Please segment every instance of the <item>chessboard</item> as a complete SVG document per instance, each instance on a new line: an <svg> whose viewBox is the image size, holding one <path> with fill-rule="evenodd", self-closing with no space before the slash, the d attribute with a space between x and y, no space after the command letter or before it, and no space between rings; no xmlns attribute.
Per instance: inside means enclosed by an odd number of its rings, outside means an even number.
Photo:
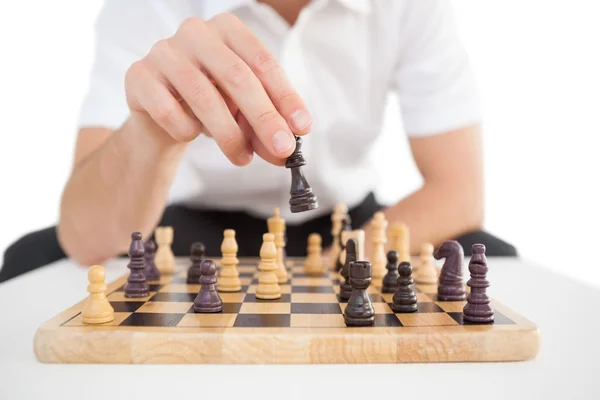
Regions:
<svg viewBox="0 0 600 400"><path fill-rule="evenodd" d="M464 301L454 302L438 301L436 284L414 284L417 300L417 311L413 313L394 313L391 309L393 293L381 293L382 279L373 279L367 291L376 313L373 326L355 327L346 326L343 313L347 303L339 298L341 275L330 268L320 276L309 276L304 271L302 258L286 259L289 275L288 282L280 285L282 296L275 300L261 300L256 297L259 258L240 258L238 269L242 290L234 293L220 293L224 309L217 313L194 313L193 304L201 285L186 283L188 259L177 259L174 273L161 276L160 280L149 282L150 294L143 298L124 297L127 274L108 285L106 295L114 311L114 320L104 324L84 324L82 318L83 300L42 325L36 332L34 350L39 361L47 363L82 363L261 364L456 362L488 362L529 360L535 357L539 348L539 332L535 324L493 299L494 322L489 324L472 324L463 320Z"/></svg>

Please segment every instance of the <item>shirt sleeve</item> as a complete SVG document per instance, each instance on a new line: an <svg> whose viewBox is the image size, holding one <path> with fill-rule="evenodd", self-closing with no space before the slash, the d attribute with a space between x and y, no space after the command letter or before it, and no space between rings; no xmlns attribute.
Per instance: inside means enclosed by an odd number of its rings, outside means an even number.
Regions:
<svg viewBox="0 0 600 400"><path fill-rule="evenodd" d="M411 2L402 22L400 47L396 66L393 75L394 90L398 95L404 128L408 137L421 137L445 132L480 122L481 117L477 88L468 57L458 37L453 11L449 0L420 0Z"/></svg>
<svg viewBox="0 0 600 400"><path fill-rule="evenodd" d="M130 113L126 100L124 81L125 75L132 63L144 57L154 43L160 39L170 36L177 28L179 20L175 9L163 1L155 0L139 1L105 0L95 23L94 59L90 71L88 86L79 110L78 127L105 127L117 130L125 121Z"/></svg>

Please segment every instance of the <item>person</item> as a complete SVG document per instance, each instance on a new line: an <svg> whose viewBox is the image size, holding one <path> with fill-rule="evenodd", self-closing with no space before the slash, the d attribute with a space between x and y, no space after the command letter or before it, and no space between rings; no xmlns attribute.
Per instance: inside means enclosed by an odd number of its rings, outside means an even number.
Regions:
<svg viewBox="0 0 600 400"><path fill-rule="evenodd" d="M174 226L173 253L186 256L193 241L203 241L208 254L218 255L224 229L235 229L241 255L257 256L268 217L279 207L287 225L287 255L303 255L310 232L321 233L324 247L331 245L330 214L337 203L347 204L354 228L365 228L368 237L370 220L376 210L383 210L389 221L404 221L410 228L412 252L416 253L423 242L438 243L455 237L469 252L471 241L485 242L489 254L514 255L514 247L481 230L484 213L481 122L476 86L469 60L458 37L452 8L448 0L224 0L122 2L111 0L105 1L96 23L96 48L89 89L82 104L72 172L63 191L58 225L24 237L6 251L3 273L14 275L65 256L82 265L96 264L126 252L131 231L139 231L147 238L159 224ZM376 197L378 171L369 152L380 135L384 106L389 92L398 94L404 128L416 166L424 179L421 187L395 204L381 205ZM290 213L290 171L282 166L295 149L295 136L303 137L304 173L319 201L319 208L310 212ZM394 172L402 180L403 171Z"/></svg>

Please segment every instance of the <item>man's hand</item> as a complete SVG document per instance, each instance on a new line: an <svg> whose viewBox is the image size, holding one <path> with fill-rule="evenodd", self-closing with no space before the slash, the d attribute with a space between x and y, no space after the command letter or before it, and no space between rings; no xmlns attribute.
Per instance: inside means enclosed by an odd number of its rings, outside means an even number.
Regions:
<svg viewBox="0 0 600 400"><path fill-rule="evenodd" d="M231 14L221 14L208 21L192 18L185 20L173 36L156 43L145 57L132 65L127 72L125 84L128 104L134 118L150 119L177 142L191 142L200 132L210 135L233 164L241 166L248 164L255 153L273 164L282 165L295 148L294 134L305 135L311 129L311 117L304 103L287 78L279 64L267 48L238 18Z"/></svg>

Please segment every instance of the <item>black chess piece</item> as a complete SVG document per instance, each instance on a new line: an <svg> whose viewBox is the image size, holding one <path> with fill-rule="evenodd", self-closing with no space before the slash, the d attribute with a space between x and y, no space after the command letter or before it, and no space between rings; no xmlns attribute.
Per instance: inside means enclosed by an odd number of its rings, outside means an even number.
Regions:
<svg viewBox="0 0 600 400"><path fill-rule="evenodd" d="M216 289L216 284L217 280L216 273L216 267L213 261L209 260L204 260L201 264L200 269L201 275L199 279L201 286L199 293L195 299L193 309L195 313L213 313L222 312L223 308L223 303Z"/></svg>
<svg viewBox="0 0 600 400"><path fill-rule="evenodd" d="M444 263L440 272L438 288L438 301L462 301L466 299L466 293L463 281L463 270L464 252L462 246L456 241L450 240L443 243L433 255L438 260L445 258Z"/></svg>
<svg viewBox="0 0 600 400"><path fill-rule="evenodd" d="M127 266L130 270L130 273L127 279L127 283L124 288L124 296L128 298L134 298L145 297L149 295L149 287L144 274L145 263L144 258L144 245L142 241L142 236L140 232L135 232L131 234L131 241L129 251L128 253L130 260Z"/></svg>
<svg viewBox="0 0 600 400"><path fill-rule="evenodd" d="M156 252L157 247L155 242L154 242L153 238L148 238L144 243L144 259L145 261L144 274L147 281L157 281L161 279L161 274L156 265L154 260Z"/></svg>
<svg viewBox="0 0 600 400"><path fill-rule="evenodd" d="M387 263L386 268L388 271L384 277L382 283L382 293L394 293L398 286L398 280L399 276L398 271L398 261L399 255L397 251L391 250L387 254Z"/></svg>
<svg viewBox="0 0 600 400"><path fill-rule="evenodd" d="M301 151L302 139L303 138L296 136L296 146L294 152L287 159L285 163L285 167L291 170L291 188L290 193L291 197L289 201L291 212L295 213L318 209L318 202L316 197L306 179L302 170L302 166L307 165Z"/></svg>
<svg viewBox="0 0 600 400"><path fill-rule="evenodd" d="M398 287L397 288L392 299L393 302L392 309L395 313L411 313L417 311L417 298L412 286L414 282L412 276L412 267L410 262L405 261L400 263L398 270L399 276L397 280Z"/></svg>
<svg viewBox="0 0 600 400"><path fill-rule="evenodd" d="M486 249L484 244L472 244L472 255L469 264L469 269L471 277L466 284L471 288L470 292L467 296L467 303L463 309L463 320L475 323L489 323L494 321L494 311L490 304L490 300L486 292L489 282L487 279L487 271L488 273L487 260L485 254Z"/></svg>
<svg viewBox="0 0 600 400"><path fill-rule="evenodd" d="M341 271L341 275L344 280L340 287L340 298L343 300L348 300L352 293L352 287L350 283L349 274L349 267L351 262L357 261L357 240L354 238L350 238L345 245L346 256L345 257L345 262Z"/></svg>
<svg viewBox="0 0 600 400"><path fill-rule="evenodd" d="M370 262L366 261L354 261L349 266L350 283L353 289L344 312L344 317L346 325L351 326L366 326L374 324L374 309L367 291L372 279L372 266Z"/></svg>
<svg viewBox="0 0 600 400"><path fill-rule="evenodd" d="M336 262L335 271L340 272L345 264L341 260L341 255L347 244L342 242L342 232L347 231L352 231L351 221L351 217L346 214L342 220L342 227L339 235L337 236L339 241L339 245L341 250Z"/></svg>
<svg viewBox="0 0 600 400"><path fill-rule="evenodd" d="M201 264L204 259L205 247L201 242L195 242L191 244L190 255L191 264L187 272L187 280L186 280L188 284L197 284L201 275Z"/></svg>

